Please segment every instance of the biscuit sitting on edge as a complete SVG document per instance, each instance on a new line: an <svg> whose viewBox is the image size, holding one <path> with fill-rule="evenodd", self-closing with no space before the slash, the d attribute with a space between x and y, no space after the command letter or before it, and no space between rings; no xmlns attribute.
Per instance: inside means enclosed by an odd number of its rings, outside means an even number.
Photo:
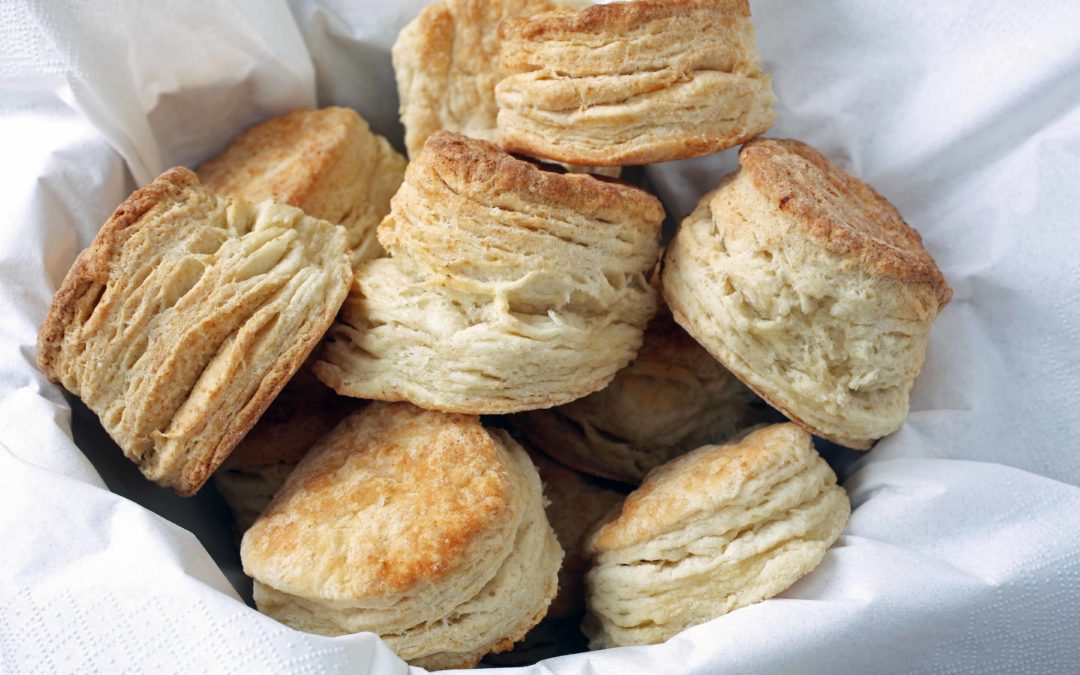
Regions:
<svg viewBox="0 0 1080 675"><path fill-rule="evenodd" d="M221 155L199 167L198 174L205 185L218 193L254 202L269 200L298 207L311 216L342 225L346 229L354 265L382 254L374 229L389 210L389 200L401 182L406 162L383 137L373 133L360 115L349 108L332 107L318 110L299 109L256 125L237 137Z"/></svg>
<svg viewBox="0 0 1080 675"><path fill-rule="evenodd" d="M243 537L241 555L245 572L255 578L254 596L259 610L296 629L330 636L367 631L378 633L396 653L411 664L433 669L474 666L488 652L506 651L543 617L555 593L562 552L544 514L540 479L525 451L504 431L485 429L476 417L424 411L408 404L374 403L347 418L307 454L267 509Z"/></svg>
<svg viewBox="0 0 1080 675"><path fill-rule="evenodd" d="M646 329L643 345L635 360L617 373L611 384L598 392L555 408L518 413L512 421L529 443L568 466L593 475L637 485L651 469L703 444L724 442L742 430L766 420L770 412L763 402L677 325L663 306Z"/></svg>
<svg viewBox="0 0 1080 675"><path fill-rule="evenodd" d="M321 338L345 298L351 275L344 228L307 216L298 208L266 202L255 205L220 196L203 186L192 171L175 167L129 196L75 261L56 295L38 339L38 364L47 376L76 395L99 417L104 428L147 477L184 495L195 493L249 430Z"/></svg>
<svg viewBox="0 0 1080 675"><path fill-rule="evenodd" d="M592 6L577 12L563 11L504 21L500 27L500 67L504 77L496 87L500 141L508 150L573 164L607 166L647 164L710 154L740 144L769 129L774 119L770 78L760 70L747 0L643 0Z"/></svg>
<svg viewBox="0 0 1080 675"><path fill-rule="evenodd" d="M586 578L589 613L583 626L593 648L660 643L688 628L780 593L817 566L842 531L850 514L850 503L829 465L815 452L810 435L795 424L781 424L757 430L735 444L701 447L652 471L638 490L628 496L617 514L593 533L586 546L594 563Z"/></svg>
<svg viewBox="0 0 1080 675"><path fill-rule="evenodd" d="M932 321L948 303L952 293L917 232L908 226L894 207L868 185L837 167L810 146L793 140L759 139L741 148L739 170L725 178L683 222L664 256L662 290L676 320L705 348L770 404L814 433L849 447L866 450L877 439L897 430L907 416L909 393L923 363Z"/></svg>
<svg viewBox="0 0 1080 675"><path fill-rule="evenodd" d="M471 414L500 414L561 404L603 388L637 353L646 323L656 310L656 293L645 280L659 254L659 227L665 213L657 200L641 189L584 175L551 172L508 155L491 144L448 132L437 132L407 169L404 183L392 201L392 211L379 226L379 238L391 257L372 261L359 269L349 298L314 367L317 377L343 395L382 400L406 400L425 408Z"/></svg>

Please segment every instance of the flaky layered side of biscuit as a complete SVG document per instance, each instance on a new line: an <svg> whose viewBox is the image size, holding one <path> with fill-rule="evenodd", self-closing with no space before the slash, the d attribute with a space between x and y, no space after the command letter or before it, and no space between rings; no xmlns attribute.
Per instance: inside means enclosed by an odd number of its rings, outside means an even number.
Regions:
<svg viewBox="0 0 1080 675"><path fill-rule="evenodd" d="M800 142L763 139L747 144L740 154L741 168L703 198L694 212L684 220L664 259L663 291L677 321L717 358L768 402L815 433L852 448L869 448L874 440L895 431L907 416L909 393L922 366L932 321L951 298L951 291L915 231L908 226L891 204L862 182L839 169L818 152Z"/></svg>
<svg viewBox="0 0 1080 675"><path fill-rule="evenodd" d="M495 87L501 77L498 66L499 47L497 30L500 22L506 18L531 15L551 10L555 5L547 0L443 0L428 6L401 31L393 47L392 55L400 102L400 112L406 135L405 141L409 156L414 159L420 152L427 138L439 130L454 131L475 139L497 142Z"/></svg>
<svg viewBox="0 0 1080 675"><path fill-rule="evenodd" d="M375 404L347 418L303 459L263 515L244 536L241 551L245 572L255 577L255 599L260 610L297 629L328 635L371 631L379 634L397 654L411 663L428 668L470 667L488 652L508 649L542 618L556 592L557 571L563 554L544 515L540 479L525 452L505 432L484 430L477 418L424 411L407 404Z"/></svg>
<svg viewBox="0 0 1080 675"><path fill-rule="evenodd" d="M179 168L168 171L120 205L89 247L80 254L57 293L38 340L38 362L45 374L82 399L99 417L106 431L150 479L189 495L197 490L251 427L315 346L344 300L351 276L344 229L287 206L264 203L254 205L221 197L201 185L193 172Z"/></svg>
<svg viewBox="0 0 1080 675"><path fill-rule="evenodd" d="M592 6L578 12L564 11L505 21L500 28L500 67L505 76L496 87L500 140L511 151L577 164L607 166L642 164L709 154L741 143L769 129L774 118L770 78L760 70L749 9L745 0L643 0Z"/></svg>
<svg viewBox="0 0 1080 675"><path fill-rule="evenodd" d="M392 258L375 261L360 269L349 299L314 369L319 378L344 395L385 400L407 400L426 408L474 414L504 413L560 404L600 389L637 353L645 325L656 309L656 296L644 277L658 256L662 209L656 199L641 190L584 175L552 173L507 155L490 144L439 131L410 166L388 216L379 227L379 237Z"/></svg>
<svg viewBox="0 0 1080 675"><path fill-rule="evenodd" d="M743 429L765 420L767 409L754 394L677 325L664 308L650 321L640 352L632 363L618 372L607 388L562 406L516 414L512 422L534 446L567 465L586 473L637 485L651 469L679 455L708 443L723 442Z"/></svg>
<svg viewBox="0 0 1080 675"><path fill-rule="evenodd" d="M379 256L382 252L376 237L376 226L388 212L390 199L401 183L406 163L384 137L373 133L361 116L349 108L331 107L317 110L307 109L296 110L252 127L235 139L221 155L201 166L197 171L203 183L219 193L254 202L269 200L298 207L311 216L342 225L346 230L354 264Z"/></svg>
<svg viewBox="0 0 1080 675"><path fill-rule="evenodd" d="M736 444L700 448L656 469L624 503L619 513L592 534L587 547L594 560L587 577L589 614L583 627L593 648L659 643L692 626L778 594L814 568L842 531L851 512L847 495L836 483L835 475L813 448L810 435L794 424L783 424L758 430Z"/></svg>
<svg viewBox="0 0 1080 675"><path fill-rule="evenodd" d="M428 6L400 32L392 50L392 55L400 102L400 118L405 130L405 142L409 157L416 158L428 137L441 129L497 144L500 140L497 124L496 85L502 77L499 67L499 25L505 19L545 13L561 5L545 0L442 0ZM579 166L562 164L568 171L618 177L619 167Z"/></svg>

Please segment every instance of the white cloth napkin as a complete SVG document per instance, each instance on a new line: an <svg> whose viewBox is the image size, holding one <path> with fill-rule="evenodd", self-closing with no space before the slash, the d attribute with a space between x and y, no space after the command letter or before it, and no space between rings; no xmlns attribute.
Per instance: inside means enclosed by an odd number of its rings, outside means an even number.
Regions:
<svg viewBox="0 0 1080 675"><path fill-rule="evenodd" d="M526 670L533 673L902 672L1076 672L1080 667L1080 240L1076 213L1080 195L1080 5L1062 0L1029 3L833 0L805 3L753 1L759 46L780 100L774 135L805 139L888 196L920 232L956 292L938 321L906 426L865 455L842 455L840 466L855 509L845 533L818 569L776 599L734 612L659 645L559 657ZM332 639L295 632L249 609L234 589L244 585L219 504L206 494L185 501L142 480L83 409L76 408L34 368L36 334L55 289L74 257L129 192L173 164L198 164L252 122L301 106L341 104L358 108L376 130L401 143L388 47L423 1L163 2L110 1L93 3L8 2L0 6L5 39L0 44L0 469L0 672L407 672L407 667L369 633ZM736 163L733 150L721 155L651 167L650 176L672 214L682 215Z"/></svg>

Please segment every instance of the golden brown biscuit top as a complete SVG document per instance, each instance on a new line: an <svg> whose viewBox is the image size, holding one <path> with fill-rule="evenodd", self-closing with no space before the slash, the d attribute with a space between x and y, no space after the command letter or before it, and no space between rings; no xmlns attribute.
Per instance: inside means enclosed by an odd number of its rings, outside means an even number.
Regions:
<svg viewBox="0 0 1080 675"><path fill-rule="evenodd" d="M664 464L650 472L641 486L627 497L619 513L595 531L588 544L590 554L619 549L644 542L671 531L700 515L722 508L745 494L748 483L780 468L809 463L816 455L810 434L794 424L788 423L762 428L733 443L705 446Z"/></svg>
<svg viewBox="0 0 1080 675"><path fill-rule="evenodd" d="M920 235L907 224L894 206L867 184L838 167L822 154L807 144L794 140L758 138L744 145L739 156L741 168L748 172L754 186L781 211L790 215L808 235L822 242L828 250L870 273L893 277L906 281L928 283L937 286L939 301L944 306L951 297L951 291L935 262L923 247Z"/></svg>
<svg viewBox="0 0 1080 675"><path fill-rule="evenodd" d="M235 139L219 157L199 167L198 174L205 185L220 193L239 196L251 202L259 202L268 199L298 207L313 188L343 157L350 132L363 122L356 112L348 108L331 107L322 109L299 109L256 125Z"/></svg>
<svg viewBox="0 0 1080 675"><path fill-rule="evenodd" d="M245 571L282 591L306 597L351 601L393 594L437 580L461 565L468 565L476 542L498 534L509 525L515 487L505 455L476 417L426 411L407 404L374 403L347 418L311 450L243 540Z"/></svg>
<svg viewBox="0 0 1080 675"><path fill-rule="evenodd" d="M509 19L502 22L499 29L499 38L558 40L573 35L584 34L603 38L605 33L629 31L649 23L686 15L699 10L712 10L745 17L751 16L748 0L638 0L631 2L620 2L592 5L579 11L559 10L531 17Z"/></svg>
<svg viewBox="0 0 1080 675"><path fill-rule="evenodd" d="M602 180L587 174L565 173L545 170L534 164L511 156L492 144L447 131L439 131L428 138L423 151L406 169L406 181L424 181L426 174L434 174L456 192L472 198L481 203L503 203L511 193L530 201L570 208L590 217L624 226L631 224L652 231L665 215L659 200L643 190L611 179Z"/></svg>

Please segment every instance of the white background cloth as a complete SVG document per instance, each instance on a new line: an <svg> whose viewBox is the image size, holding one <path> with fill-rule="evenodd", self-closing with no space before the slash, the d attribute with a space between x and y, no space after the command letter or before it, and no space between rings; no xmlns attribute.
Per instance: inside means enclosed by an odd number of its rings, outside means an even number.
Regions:
<svg viewBox="0 0 1080 675"><path fill-rule="evenodd" d="M927 363L913 394L911 416L903 428L845 470L855 512L845 532L819 568L781 596L687 631L664 645L560 657L529 669L535 673L642 672L1078 672L1080 664L1080 181L1080 2L825 0L809 3L753 1L760 50L780 101L774 135L804 139L868 181L893 201L920 232L955 290L954 300L934 325ZM146 483L84 419L77 449L68 402L34 367L35 337L53 293L75 256L129 192L173 164L198 164L250 123L300 106L340 104L353 106L400 146L389 46L423 0L213 3L204 1L59 3L1 1L0 6L0 430L0 672L404 672L407 668L370 634L329 639L288 630L244 605L226 578L239 578L227 528L206 499L182 500ZM671 213L681 216L736 163L734 150L722 155L652 167L649 173Z"/></svg>

